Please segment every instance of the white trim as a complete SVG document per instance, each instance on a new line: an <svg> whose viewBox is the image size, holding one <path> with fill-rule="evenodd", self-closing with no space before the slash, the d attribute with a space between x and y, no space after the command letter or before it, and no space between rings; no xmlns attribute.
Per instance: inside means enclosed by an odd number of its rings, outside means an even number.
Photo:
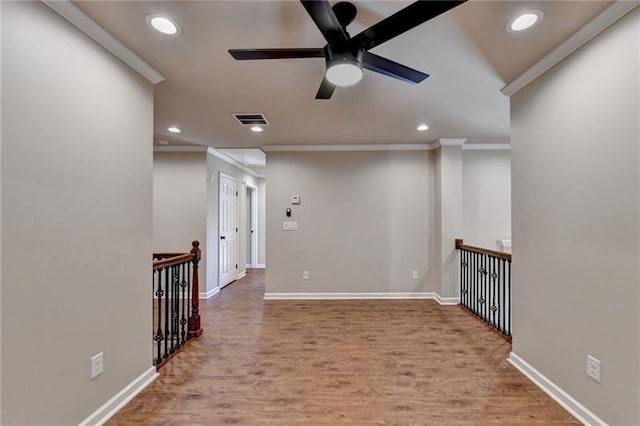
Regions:
<svg viewBox="0 0 640 426"><path fill-rule="evenodd" d="M245 268L250 268L248 269L252 268L252 265L251 264L245 264Z"/></svg>
<svg viewBox="0 0 640 426"><path fill-rule="evenodd" d="M154 381L159 375L154 367L150 367L109 400L80 423L79 426L99 426L105 423L139 393Z"/></svg>
<svg viewBox="0 0 640 426"><path fill-rule="evenodd" d="M220 152L213 148L209 147L207 149L208 153L230 164L243 171L248 173L253 176L259 178L263 178L266 176L258 173L246 166L240 162Z"/></svg>
<svg viewBox="0 0 640 426"><path fill-rule="evenodd" d="M154 146L153 148L154 152L206 152L208 147L204 146L192 146L187 145L183 146Z"/></svg>
<svg viewBox="0 0 640 426"><path fill-rule="evenodd" d="M616 1L583 27L551 51L522 74L504 87L501 92L507 96L512 96L578 49L604 30L635 8L640 3L636 1L623 1Z"/></svg>
<svg viewBox="0 0 640 426"><path fill-rule="evenodd" d="M219 293L220 289L217 286L212 289L208 291L204 292L199 292L199 299L208 299Z"/></svg>
<svg viewBox="0 0 640 426"><path fill-rule="evenodd" d="M607 423L592 412L554 383L512 351L507 360L518 370L553 399L566 410L581 422L586 425L607 425Z"/></svg>
<svg viewBox="0 0 640 426"><path fill-rule="evenodd" d="M165 79L161 74L131 50L93 20L69 0L42 0L42 2L76 27L94 40L100 45L124 62L152 83L155 84L159 83Z"/></svg>
<svg viewBox="0 0 640 426"><path fill-rule="evenodd" d="M424 299L435 300L441 305L450 305L457 304L458 298L443 298L436 293L432 292L373 292L351 293L341 292L339 293L265 293L263 299L266 300L378 300L401 299Z"/></svg>
<svg viewBox="0 0 640 426"><path fill-rule="evenodd" d="M435 149L434 144L364 144L362 145L267 145L260 148L265 152L316 152L325 151L329 152L350 151L426 151Z"/></svg>
<svg viewBox="0 0 640 426"><path fill-rule="evenodd" d="M251 247L251 262L248 267L253 267L253 265L257 264L258 254L258 231L259 227L258 212L258 207L259 193L258 186L246 182L246 187L251 190L250 196L251 208L251 229L245 230L250 233ZM253 233L250 232L253 230Z"/></svg>
<svg viewBox="0 0 640 426"><path fill-rule="evenodd" d="M462 150L511 150L511 144L505 144L497 143L495 144L466 144L462 145Z"/></svg>
<svg viewBox="0 0 640 426"><path fill-rule="evenodd" d="M467 140L466 138L441 138L435 143L439 146L461 146L465 144Z"/></svg>
<svg viewBox="0 0 640 426"><path fill-rule="evenodd" d="M437 302L441 305L456 305L460 303L460 298L458 297L443 297L438 294L437 293L435 298Z"/></svg>
<svg viewBox="0 0 640 426"><path fill-rule="evenodd" d="M237 280L244 278L246 275L246 270L241 272L237 275L236 281Z"/></svg>
<svg viewBox="0 0 640 426"><path fill-rule="evenodd" d="M258 269L265 269L266 267L266 265L264 264L256 264L255 268Z"/></svg>

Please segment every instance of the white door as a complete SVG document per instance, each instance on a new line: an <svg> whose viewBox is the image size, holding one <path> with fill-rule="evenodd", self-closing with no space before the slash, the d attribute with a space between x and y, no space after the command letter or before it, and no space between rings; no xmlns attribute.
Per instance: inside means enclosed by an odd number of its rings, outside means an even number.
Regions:
<svg viewBox="0 0 640 426"><path fill-rule="evenodd" d="M237 252L238 212L237 208L238 202L238 184L236 180L228 176L221 173L219 181L219 287L221 288L236 280L238 271Z"/></svg>

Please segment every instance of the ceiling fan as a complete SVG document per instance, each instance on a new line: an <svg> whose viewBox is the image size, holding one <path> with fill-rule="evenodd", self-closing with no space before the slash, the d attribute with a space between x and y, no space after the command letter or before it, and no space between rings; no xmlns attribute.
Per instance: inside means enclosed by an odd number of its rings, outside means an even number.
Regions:
<svg viewBox="0 0 640 426"><path fill-rule="evenodd" d="M416 84L426 79L429 75L369 52L373 48L465 2L466 0L417 1L351 38L346 28L357 16L357 8L351 3L345 1L336 3L332 8L328 0L301 0L302 4L328 43L322 48L231 49L228 52L237 60L312 58L326 58L326 72L315 99L330 99L336 86L346 87L357 83L362 77L363 68L409 83Z"/></svg>

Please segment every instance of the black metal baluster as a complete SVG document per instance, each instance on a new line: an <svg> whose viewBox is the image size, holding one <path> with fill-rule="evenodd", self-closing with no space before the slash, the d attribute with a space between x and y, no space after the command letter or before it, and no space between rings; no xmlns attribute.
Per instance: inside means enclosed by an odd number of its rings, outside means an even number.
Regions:
<svg viewBox="0 0 640 426"><path fill-rule="evenodd" d="M472 308L472 312L477 312L477 254L472 252L472 267L471 271L473 284L472 305L471 303Z"/></svg>
<svg viewBox="0 0 640 426"><path fill-rule="evenodd" d="M189 308L191 305L191 277L193 269L192 268L192 261L188 261L186 264L187 270L187 287L186 285L187 291L187 324L191 324L191 309ZM186 340L191 340L191 333L187 330Z"/></svg>
<svg viewBox="0 0 640 426"><path fill-rule="evenodd" d="M158 288L155 294L157 298L158 302L158 313L157 317L158 325L157 331L154 339L157 343L157 357L155 360L156 365L159 365L162 361L162 357L161 344L163 337L161 326L161 318L162 308L161 310L162 298L164 293L162 287L162 268L157 271L158 280Z"/></svg>
<svg viewBox="0 0 640 426"><path fill-rule="evenodd" d="M458 256L460 256L460 304L461 302L464 306L464 272L464 254L461 249L458 252Z"/></svg>
<svg viewBox="0 0 640 426"><path fill-rule="evenodd" d="M467 253L464 249L460 251L462 261L461 278L463 282L463 288L461 292L461 301L464 307L466 304L466 299L468 291L467 270Z"/></svg>
<svg viewBox="0 0 640 426"><path fill-rule="evenodd" d="M165 307L164 329L165 333L164 338L164 353L163 357L168 359L169 353L168 347L169 329L169 307L168 300L169 294L168 294L166 299L165 297L164 309ZM170 275L169 266L165 270L165 287L168 293L169 289L170 283L170 278L169 273Z"/></svg>
<svg viewBox="0 0 640 426"><path fill-rule="evenodd" d="M497 326L496 321L496 312L498 308L497 304L496 299L497 286L496 279L499 278L497 270L498 259L492 256L491 261L491 266L492 274L491 276L492 280L491 284L492 292L491 312L492 318L492 324L495 328Z"/></svg>
<svg viewBox="0 0 640 426"><path fill-rule="evenodd" d="M175 297L175 291L176 269L175 265L171 266L170 288L170 299L167 298L168 306L170 306L169 313L169 332L170 340L169 353L171 354L175 352L174 339L174 332L173 328L174 320L174 315L173 308Z"/></svg>
<svg viewBox="0 0 640 426"><path fill-rule="evenodd" d="M502 320L500 323L500 330L504 335L504 321L505 315L504 294L505 274L504 265L507 261L504 259L500 259L500 267L502 278L500 287L502 290L502 303L500 304L501 308L500 310L501 312L501 316Z"/></svg>
<svg viewBox="0 0 640 426"><path fill-rule="evenodd" d="M185 325L187 321L185 317L186 305L186 290L185 267L185 263L181 264L182 276L180 284L181 290L181 297L182 313L180 321L181 329L181 343L184 344L186 340L186 336Z"/></svg>
<svg viewBox="0 0 640 426"><path fill-rule="evenodd" d="M508 297L507 306L507 336L511 336L511 280L511 263L510 261L506 263L508 268L507 279L508 279L507 284Z"/></svg>
<svg viewBox="0 0 640 426"><path fill-rule="evenodd" d="M479 311L478 313L481 318L483 317L483 313L484 305L483 307L484 297L484 275L482 274L482 270L484 262L484 256L483 254L479 254L479 278L480 282L479 295Z"/></svg>

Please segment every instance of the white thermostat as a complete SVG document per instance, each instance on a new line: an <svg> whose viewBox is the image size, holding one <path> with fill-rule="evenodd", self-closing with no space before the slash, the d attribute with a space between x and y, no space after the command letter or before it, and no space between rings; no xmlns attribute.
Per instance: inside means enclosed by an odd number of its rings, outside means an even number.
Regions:
<svg viewBox="0 0 640 426"><path fill-rule="evenodd" d="M298 195L295 195L291 196L291 204L300 204L300 196Z"/></svg>

